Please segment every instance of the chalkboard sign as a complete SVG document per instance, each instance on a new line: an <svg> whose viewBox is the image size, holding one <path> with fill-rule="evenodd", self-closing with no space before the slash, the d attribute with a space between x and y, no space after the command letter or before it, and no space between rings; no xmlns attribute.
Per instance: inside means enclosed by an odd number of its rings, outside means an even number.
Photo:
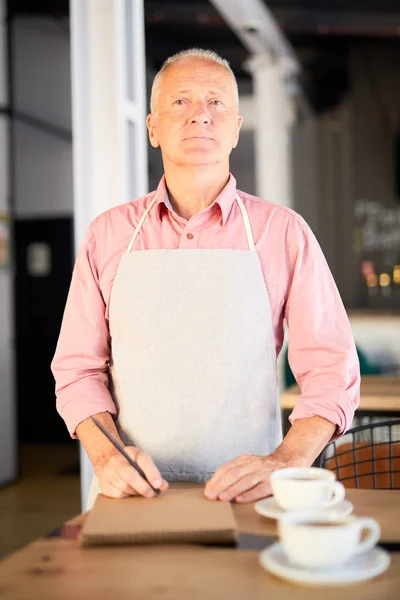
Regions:
<svg viewBox="0 0 400 600"><path fill-rule="evenodd" d="M388 207L379 202L363 199L355 203L354 213L356 226L353 232L353 249L359 260L360 306L365 307L400 308L400 205Z"/></svg>

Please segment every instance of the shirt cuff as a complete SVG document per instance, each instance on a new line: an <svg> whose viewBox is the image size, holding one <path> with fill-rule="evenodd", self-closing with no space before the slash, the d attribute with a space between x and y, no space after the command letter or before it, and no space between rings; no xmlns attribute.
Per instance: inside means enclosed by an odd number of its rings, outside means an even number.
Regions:
<svg viewBox="0 0 400 600"><path fill-rule="evenodd" d="M329 443L338 439L350 428L354 416L355 410L354 402L351 401L345 390L335 390L334 399L332 390L328 396L309 394L300 395L296 406L288 418L291 424L296 420L317 416L325 419L335 425L336 429Z"/></svg>
<svg viewBox="0 0 400 600"><path fill-rule="evenodd" d="M98 413L107 412L115 416L117 413L117 409L115 404L111 398L103 398L96 402L92 399L89 401L79 400L78 402L72 401L67 403L57 410L65 422L72 439L78 439L76 433L76 429L79 424L86 419Z"/></svg>

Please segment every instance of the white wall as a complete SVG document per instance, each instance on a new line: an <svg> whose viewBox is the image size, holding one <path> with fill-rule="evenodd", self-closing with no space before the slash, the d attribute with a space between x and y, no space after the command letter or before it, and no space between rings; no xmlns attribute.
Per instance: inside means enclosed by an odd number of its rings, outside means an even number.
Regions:
<svg viewBox="0 0 400 600"><path fill-rule="evenodd" d="M16 167L15 195L16 199L15 214L16 218L68 217L72 215L73 190L72 171L72 150L71 143L50 136L22 123L15 123L15 145Z"/></svg>
<svg viewBox="0 0 400 600"><path fill-rule="evenodd" d="M15 110L46 123L66 133L71 133L71 90L69 33L48 18L16 18L14 29L14 82ZM60 139L18 120L15 127L15 161L16 171L15 214L17 218L29 218L71 216L73 212L72 169L72 142Z"/></svg>
<svg viewBox="0 0 400 600"><path fill-rule="evenodd" d="M14 61L15 109L43 119L52 124L66 130L71 131L71 92L70 69L70 49L69 32L63 29L56 23L49 19L29 17L19 17L15 20L14 37Z"/></svg>

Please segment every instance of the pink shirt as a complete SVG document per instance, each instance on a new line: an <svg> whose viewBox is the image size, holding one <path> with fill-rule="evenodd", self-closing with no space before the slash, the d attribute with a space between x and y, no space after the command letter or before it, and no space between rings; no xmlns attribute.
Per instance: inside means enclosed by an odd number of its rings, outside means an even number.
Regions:
<svg viewBox="0 0 400 600"><path fill-rule="evenodd" d="M107 370L110 357L110 340L108 322L110 293L121 256L128 246L136 226L144 211L156 194L157 202L146 218L132 250L222 248L249 249L241 211L235 199L236 181L232 175L227 185L212 205L186 221L170 209L163 177L156 191L134 201L113 208L99 216L90 226L77 257L59 339L52 367L56 381L57 407L73 438L78 423L94 414L105 411L116 414L116 408L109 391ZM285 319L289 329L289 363L302 391L290 420L319 415L337 425L337 435L343 433L350 425L359 400L359 365L351 329L344 307L322 252L311 230L300 216L291 210L239 191L248 213L271 307L276 353L281 351L284 335L283 325Z"/></svg>

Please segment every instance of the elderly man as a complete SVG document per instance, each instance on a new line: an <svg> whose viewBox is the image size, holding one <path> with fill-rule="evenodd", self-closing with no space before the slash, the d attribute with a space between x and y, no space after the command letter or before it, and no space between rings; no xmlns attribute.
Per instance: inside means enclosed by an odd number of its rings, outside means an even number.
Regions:
<svg viewBox="0 0 400 600"><path fill-rule="evenodd" d="M56 381L58 409L73 436L82 442L94 466L95 476L89 496L89 507L99 491L111 497L154 496L152 488L111 445L90 419L93 414L125 447L155 488L166 490L170 481L206 482L204 492L208 499L243 502L254 501L270 494L269 476L273 470L291 465L310 466L327 443L343 433L351 422L359 397L359 366L349 322L331 275L317 241L303 219L293 211L237 190L235 178L229 173L229 155L238 142L242 118L239 114L237 83L228 63L213 52L193 49L169 58L154 80L148 124L150 144L161 149L165 174L154 192L101 214L90 226L76 262L59 341L52 366ZM290 418L293 425L282 442L276 360L282 346L284 319L289 329L289 362L303 393Z"/></svg>

